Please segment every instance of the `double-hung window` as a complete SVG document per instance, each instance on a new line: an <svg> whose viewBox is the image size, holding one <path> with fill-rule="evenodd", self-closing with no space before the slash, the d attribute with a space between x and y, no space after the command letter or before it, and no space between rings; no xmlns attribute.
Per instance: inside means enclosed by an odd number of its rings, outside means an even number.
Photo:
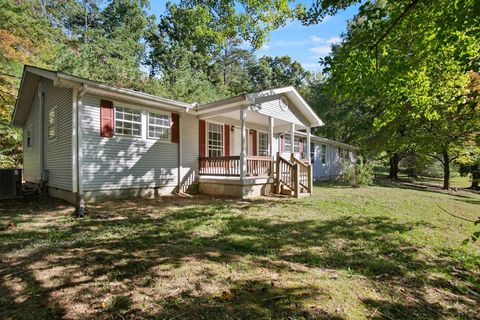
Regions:
<svg viewBox="0 0 480 320"><path fill-rule="evenodd" d="M327 146L324 144L322 144L321 147L321 162L322 164L326 164L327 154Z"/></svg>
<svg viewBox="0 0 480 320"><path fill-rule="evenodd" d="M310 145L310 159L312 164L315 163L316 160L315 143L311 142Z"/></svg>
<svg viewBox="0 0 480 320"><path fill-rule="evenodd" d="M26 130L26 145L27 147L31 147L33 146L32 133L32 125L29 125Z"/></svg>
<svg viewBox="0 0 480 320"><path fill-rule="evenodd" d="M211 157L219 157L223 156L223 125L216 124L212 123L208 123L208 156Z"/></svg>
<svg viewBox="0 0 480 320"><path fill-rule="evenodd" d="M56 129L57 108L55 107L49 111L48 114L48 135L49 139L54 139L56 138L56 134L57 128Z"/></svg>
<svg viewBox="0 0 480 320"><path fill-rule="evenodd" d="M290 135L286 135L288 134L284 135L284 152L286 153L290 153L292 149L291 148L291 139Z"/></svg>
<svg viewBox="0 0 480 320"><path fill-rule="evenodd" d="M139 137L141 136L141 128L142 124L141 119L141 111L123 107L115 107L115 133L123 135Z"/></svg>
<svg viewBox="0 0 480 320"><path fill-rule="evenodd" d="M260 132L259 131L258 138L258 155L261 156L268 156L269 154L269 145L268 138L269 138L268 134Z"/></svg>
<svg viewBox="0 0 480 320"><path fill-rule="evenodd" d="M301 143L300 138L296 137L294 139L294 153L299 153L300 151L300 145Z"/></svg>
<svg viewBox="0 0 480 320"><path fill-rule="evenodd" d="M340 158L344 160L349 160L349 151L347 149L339 148L339 150Z"/></svg>
<svg viewBox="0 0 480 320"><path fill-rule="evenodd" d="M148 138L161 140L164 141L170 141L170 115L159 114L148 112Z"/></svg>

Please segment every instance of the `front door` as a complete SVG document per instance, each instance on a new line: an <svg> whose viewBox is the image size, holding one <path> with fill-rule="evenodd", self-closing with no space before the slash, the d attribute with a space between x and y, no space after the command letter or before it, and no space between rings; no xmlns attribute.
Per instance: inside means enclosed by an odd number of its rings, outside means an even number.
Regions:
<svg viewBox="0 0 480 320"><path fill-rule="evenodd" d="M239 128L235 127L233 133L233 151L232 155L240 155L241 151L241 131Z"/></svg>

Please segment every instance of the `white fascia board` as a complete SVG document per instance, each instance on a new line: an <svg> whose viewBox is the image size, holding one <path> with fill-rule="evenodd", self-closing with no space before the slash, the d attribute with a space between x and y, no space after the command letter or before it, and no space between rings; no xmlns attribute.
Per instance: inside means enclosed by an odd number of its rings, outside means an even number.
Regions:
<svg viewBox="0 0 480 320"><path fill-rule="evenodd" d="M186 111L194 106L191 104L185 103L164 98L149 94L127 89L118 88L87 80L82 79L62 73L58 73L58 84L63 84L70 87L73 83L84 84L88 84L88 92L95 93L101 95L109 96L120 99L134 100L152 106L160 107L180 111Z"/></svg>
<svg viewBox="0 0 480 320"><path fill-rule="evenodd" d="M203 105L200 106L195 109L194 114L198 115L198 116L214 112L228 110L224 112L228 112L235 108L240 108L246 105L247 103L246 97L243 95L239 96Z"/></svg>
<svg viewBox="0 0 480 320"><path fill-rule="evenodd" d="M295 101L297 106L300 110L307 118L310 122L311 127L317 127L325 125L323 122L313 110L310 106L303 98L294 87L290 86L286 87L279 88L266 90L259 92L245 95L248 102L254 105L256 97L262 97L266 95L278 95L283 94L292 95L298 101Z"/></svg>

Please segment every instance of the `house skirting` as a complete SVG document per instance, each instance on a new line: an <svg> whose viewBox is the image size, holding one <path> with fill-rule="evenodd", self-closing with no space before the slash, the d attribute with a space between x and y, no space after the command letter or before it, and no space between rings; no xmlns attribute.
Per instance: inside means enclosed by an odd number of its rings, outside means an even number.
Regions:
<svg viewBox="0 0 480 320"><path fill-rule="evenodd" d="M87 203L89 203L107 200L127 198L137 197L142 198L153 198L161 196L170 195L178 189L174 186L166 186L164 187L153 187L121 189L103 190L96 190L84 191L84 198ZM69 190L48 186L47 192L49 196L67 201L73 204L78 204L77 194ZM26 182L25 184L30 187L39 189L39 184L34 182Z"/></svg>
<svg viewBox="0 0 480 320"><path fill-rule="evenodd" d="M161 196L170 195L175 191L177 187L173 186L164 186L162 187L154 187L132 188L100 190L96 190L84 191L84 198L86 202L95 202L107 200L111 199L134 198L134 197L152 199Z"/></svg>
<svg viewBox="0 0 480 320"><path fill-rule="evenodd" d="M275 179L267 177L259 177L247 178L243 181L238 177L212 176L199 176L199 192L201 194L226 196L244 198L252 198L264 195L268 195L272 193Z"/></svg>

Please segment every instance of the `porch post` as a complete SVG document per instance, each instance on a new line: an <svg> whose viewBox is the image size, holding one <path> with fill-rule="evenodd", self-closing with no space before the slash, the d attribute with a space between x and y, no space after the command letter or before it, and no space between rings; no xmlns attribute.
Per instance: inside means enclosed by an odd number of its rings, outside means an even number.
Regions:
<svg viewBox="0 0 480 320"><path fill-rule="evenodd" d="M291 123L291 134L290 132L291 140L291 156L294 157L294 149L295 133L295 124L293 123Z"/></svg>
<svg viewBox="0 0 480 320"><path fill-rule="evenodd" d="M273 147L274 141L273 137L274 131L274 118L270 116L269 117L269 152L269 156L272 157L274 156L273 151Z"/></svg>
<svg viewBox="0 0 480 320"><path fill-rule="evenodd" d="M308 127L307 129L306 150L306 158L309 164L311 163L311 127Z"/></svg>
<svg viewBox="0 0 480 320"><path fill-rule="evenodd" d="M273 159L274 156L273 151L273 145L274 141L273 137L274 129L274 118L270 116L269 116L268 120L269 126L269 134L268 132L269 138L269 155L272 161L270 169L270 176L273 177L274 175L275 166L275 162Z"/></svg>
<svg viewBox="0 0 480 320"><path fill-rule="evenodd" d="M241 143L240 164L240 179L243 180L245 179L247 170L246 153L247 153L246 146L246 112L245 108L241 108L240 110L241 130Z"/></svg>

